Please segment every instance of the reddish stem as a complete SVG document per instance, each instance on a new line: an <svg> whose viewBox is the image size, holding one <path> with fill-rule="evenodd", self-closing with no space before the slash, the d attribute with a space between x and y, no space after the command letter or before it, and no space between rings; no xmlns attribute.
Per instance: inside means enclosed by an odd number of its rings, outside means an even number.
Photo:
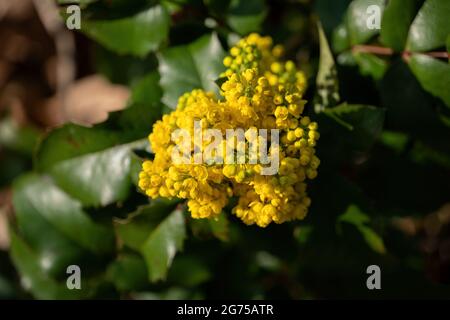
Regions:
<svg viewBox="0 0 450 320"><path fill-rule="evenodd" d="M390 48L383 47L379 46L365 45L357 45L353 46L352 51L355 53L361 52L362 53L372 53L378 55L390 56L394 54L394 51ZM424 52L423 54L431 57L445 59L450 59L450 54L447 52ZM405 51L401 52L401 54L404 59L409 60L410 57L412 53L409 51Z"/></svg>

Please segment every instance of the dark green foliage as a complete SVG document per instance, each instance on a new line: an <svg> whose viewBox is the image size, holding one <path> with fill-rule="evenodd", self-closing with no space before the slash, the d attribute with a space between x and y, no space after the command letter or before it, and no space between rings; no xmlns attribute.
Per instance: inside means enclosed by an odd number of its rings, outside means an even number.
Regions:
<svg viewBox="0 0 450 320"><path fill-rule="evenodd" d="M81 32L96 42L96 70L116 82L130 86L132 94L125 110L111 114L107 122L91 128L68 124L49 133L36 145L37 132L12 127L7 118L0 123L0 145L10 151L2 160L0 185L6 185L17 175L24 173L14 184L14 203L16 219L12 224L10 258L0 255L0 297L22 297L12 270L3 270L12 260L26 292L39 299L114 298L356 298L449 297L450 287L431 282L419 244L423 235L406 235L393 226L396 218L411 217L420 220L450 201L450 67L447 60L430 55L430 51L446 52L450 42L450 1L446 0L383 0L251 1L155 1L59 0L59 4L80 3L84 13ZM319 122L320 139L317 146L321 164L318 178L311 185L312 208L305 220L271 226L266 229L246 226L228 211L217 221L191 219L183 203L172 201L149 201L136 186L141 159L151 156L147 138L154 122L176 105L178 96L197 87L218 92L216 81L223 70L222 59L233 40L252 31L259 31L285 43L287 57L295 60L309 76L307 114ZM379 264L383 273L383 290L375 293L366 289L366 267L372 264ZM66 266L78 264L83 271L83 290L66 290ZM371 4L380 5L384 12L380 31L366 28L366 7ZM31 169L31 153L33 157L33 173L23 172ZM362 45L370 49L360 51Z"/></svg>

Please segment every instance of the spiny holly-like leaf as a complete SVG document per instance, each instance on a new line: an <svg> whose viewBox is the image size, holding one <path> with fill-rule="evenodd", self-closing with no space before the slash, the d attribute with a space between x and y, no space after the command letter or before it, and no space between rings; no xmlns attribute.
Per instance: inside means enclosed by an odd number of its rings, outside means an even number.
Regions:
<svg viewBox="0 0 450 320"><path fill-rule="evenodd" d="M154 229L145 241L141 248L141 252L145 259L147 266L149 279L153 282L165 279L168 271L171 265L177 251L182 250L184 240L186 236L185 225L185 219L182 210L175 210Z"/></svg>
<svg viewBox="0 0 450 320"><path fill-rule="evenodd" d="M114 235L112 229L94 222L90 218L82 209L81 203L71 198L65 193L57 187L49 177L42 177L35 174L30 174L20 179L16 184L14 190L14 206L17 214L18 222L20 228L36 228L36 225L31 227L33 216L39 216L45 220L54 228L74 243L85 249L97 254L103 254L111 252L114 247ZM39 232L45 233L46 229Z"/></svg>
<svg viewBox="0 0 450 320"><path fill-rule="evenodd" d="M157 5L133 16L120 19L110 20L100 20L96 21L86 20L82 21L82 31L92 38L97 41L110 50L123 54L132 54L138 56L144 56L151 51L156 50L159 46L167 37L169 29L169 15L163 6Z"/></svg>
<svg viewBox="0 0 450 320"><path fill-rule="evenodd" d="M61 188L72 196L78 199L86 206L106 205L118 201L125 200L128 195L132 180L130 175L131 171L131 158L133 154L133 149L145 149L148 145L147 138L130 142L126 141L126 136L117 132L99 129L88 129L73 125L67 125L52 132L42 143L37 153L36 162L37 168L50 174Z"/></svg>
<svg viewBox="0 0 450 320"><path fill-rule="evenodd" d="M433 50L445 46L447 37L450 33L449 12L450 14L450 1L446 0L426 0L413 22L410 28L407 43L407 49L411 51L420 51L420 52Z"/></svg>
<svg viewBox="0 0 450 320"><path fill-rule="evenodd" d="M159 56L159 70L161 77L160 83L164 92L162 101L172 108L176 107L179 96L194 89L204 89L207 91L212 91L218 93L218 88L214 82L219 76L224 69L222 62L225 54L217 36L215 33L205 36L188 45L170 48L162 52Z"/></svg>
<svg viewBox="0 0 450 320"><path fill-rule="evenodd" d="M82 288L82 290L68 290L65 284L60 284L41 271L40 260L38 255L20 238L13 232L11 234L11 247L10 251L12 259L21 276L21 281L24 288L29 291L38 299L79 299L86 298L86 288Z"/></svg>
<svg viewBox="0 0 450 320"><path fill-rule="evenodd" d="M421 2L420 0L389 0L387 3L383 16L380 34L380 39L382 43L398 52L403 51L407 39L410 26L416 14Z"/></svg>

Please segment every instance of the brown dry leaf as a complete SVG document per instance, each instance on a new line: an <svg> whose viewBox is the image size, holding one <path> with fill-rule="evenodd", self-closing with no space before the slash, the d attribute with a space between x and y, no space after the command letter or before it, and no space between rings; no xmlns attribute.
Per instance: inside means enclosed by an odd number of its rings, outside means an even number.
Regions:
<svg viewBox="0 0 450 320"><path fill-rule="evenodd" d="M31 0L0 0L0 18L7 17L14 20L19 20L19 21L27 19L33 13L33 8Z"/></svg>
<svg viewBox="0 0 450 320"><path fill-rule="evenodd" d="M112 84L100 75L93 75L79 80L69 87L66 93L63 102L65 120L85 126L90 126L105 121L108 117L109 112L121 110L125 108L130 92L128 88L124 86Z"/></svg>
<svg viewBox="0 0 450 320"><path fill-rule="evenodd" d="M4 209L0 207L0 250L7 250L9 247L9 243L8 224L7 217Z"/></svg>
<svg viewBox="0 0 450 320"><path fill-rule="evenodd" d="M409 236L412 236L416 235L420 227L415 219L411 217L396 217L392 219L392 223L394 227L401 231L405 234Z"/></svg>
<svg viewBox="0 0 450 320"><path fill-rule="evenodd" d="M8 216L12 211L12 195L10 189L0 190L0 250L8 250L10 241L8 230Z"/></svg>

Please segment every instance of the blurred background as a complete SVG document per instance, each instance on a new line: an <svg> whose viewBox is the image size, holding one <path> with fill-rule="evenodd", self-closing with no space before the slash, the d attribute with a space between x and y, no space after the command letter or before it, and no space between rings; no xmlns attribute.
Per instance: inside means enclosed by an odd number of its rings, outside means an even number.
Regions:
<svg viewBox="0 0 450 320"><path fill-rule="evenodd" d="M450 74L448 60L450 7L447 0L364 1L306 0L277 1L249 0L166 0L162 1L88 0L0 0L0 299L122 298L127 299L255 298L296 299L337 298L450 298L450 115L449 104ZM180 252L164 266L154 266L150 260L156 253L134 245L139 237L154 236L155 228L165 222L146 216L157 211L170 216L176 203L151 204L135 187L136 172L133 165L120 185L116 185L119 195L99 202L73 190L84 183L64 172L68 182L45 163L76 156L70 145L81 144L82 156L146 138L154 121L170 110L177 94L185 91L159 67L164 61L183 69L172 48L186 47L204 37L216 34L225 52L235 40L253 31L269 36L286 47L286 57L295 61L309 78L308 113L319 121L322 137L318 147L322 163L317 181L311 187L312 209L304 221L272 226L266 229L246 226L228 212L224 221L213 223L192 220L185 214ZM79 239L84 237L83 228L70 218L79 214L79 209L97 225L89 230L102 236L104 227L111 249L88 252ZM371 3L380 5L386 15L382 27L398 33L359 30L365 24L357 19ZM65 294L66 267L69 263L80 265L87 284L77 295ZM321 41L316 27L320 20L335 62L325 84L317 82L316 75L326 63L321 55L328 48ZM382 272L382 290L368 291L366 267L373 264L379 265ZM68 30L64 18L71 3L81 7L81 30ZM411 43L409 27L436 42L432 45ZM64 201L45 191L51 190L47 177L73 199ZM326 105L318 89L339 92L334 105ZM338 102L372 107L333 113ZM439 53L428 55L434 60L423 64L413 53L415 45L418 51ZM109 182L100 180L92 190L102 196L109 192ZM72 136L63 141L51 133L57 128L69 128ZM90 142L103 140L96 130L114 137L114 143L94 146ZM138 161L150 156L144 149L133 147L133 159ZM68 215L69 232L54 216ZM430 29L419 29L428 21L435 23ZM423 20L413 24L420 10ZM131 229L116 227L130 222ZM65 137L66 131L57 131Z"/></svg>

